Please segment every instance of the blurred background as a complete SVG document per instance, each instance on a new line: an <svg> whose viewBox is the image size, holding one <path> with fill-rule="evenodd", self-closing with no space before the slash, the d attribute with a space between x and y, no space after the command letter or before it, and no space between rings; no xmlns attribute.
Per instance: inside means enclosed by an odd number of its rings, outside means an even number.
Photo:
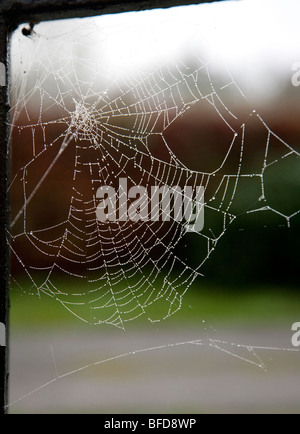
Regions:
<svg viewBox="0 0 300 434"><path fill-rule="evenodd" d="M130 413L174 413L299 412L300 396L299 353L291 346L292 324L300 320L299 265L299 151L300 145L298 69L300 32L297 22L298 1L241 0L212 4L38 24L29 38L22 35L22 25L13 35L11 43L11 153L12 169L11 200L12 218L11 237L12 257L10 389L11 413L67 412ZM100 176L113 184L120 176L127 176L140 185L147 183L136 166L137 161L155 180L160 172L151 159L151 155L163 162L170 172L161 176L162 184L178 178L179 169L169 169L175 158L187 167L190 180L206 179L205 229L202 234L187 234L180 239L177 226L169 224L124 229L126 244L111 225L102 225L96 245L90 245L90 205L94 195L90 180ZM119 324L105 282L107 260L112 266L111 276L121 269L126 278L113 285L119 299L128 282L147 298L148 279L153 277L152 303L145 315L125 324L125 331L111 326ZM94 298L93 273L88 274L86 262L76 260L83 249L104 288L99 294L96 315L90 295ZM154 277L145 260L138 262L137 237L151 260L158 260L159 270ZM97 161L96 167L85 166L74 185L74 171L79 157L84 162ZM167 276L178 290L174 299L170 288L163 298L157 298ZM161 322L149 322L148 318L163 319L168 311L165 298L177 312ZM117 308L121 318L137 307L127 302ZM151 249L151 229L164 242L156 249ZM64 254L58 256L59 242L64 237L68 242ZM130 257L142 267L132 277ZM202 274L196 278L186 275L187 267ZM136 156L145 149L152 151L139 162ZM170 245L171 257L160 262L165 256L164 245ZM103 313L107 324L93 325ZM64 149L64 141L68 134L75 134ZM223 178L232 179L224 191ZM76 200L86 194L80 208ZM66 232L65 220L74 226ZM99 161L99 146L101 142L101 165ZM173 267L174 256L180 259Z"/></svg>

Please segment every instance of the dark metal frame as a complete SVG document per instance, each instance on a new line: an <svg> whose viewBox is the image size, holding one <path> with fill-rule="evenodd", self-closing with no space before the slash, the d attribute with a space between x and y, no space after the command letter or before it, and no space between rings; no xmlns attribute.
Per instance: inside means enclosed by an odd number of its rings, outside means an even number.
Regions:
<svg viewBox="0 0 300 434"><path fill-rule="evenodd" d="M159 8L164 8L200 3L210 3L223 0L122 0L0 0L0 61L6 65L7 83L9 78L8 70L9 56L9 39L12 32L22 23L36 23L49 20L91 16L103 14ZM8 330L9 292L9 250L6 240L6 231L9 225L9 199L8 195L9 165L9 142L8 115L9 111L7 85L0 87L0 203L0 322L6 326L6 347L0 347L0 414L6 413L8 402L8 352L9 334Z"/></svg>

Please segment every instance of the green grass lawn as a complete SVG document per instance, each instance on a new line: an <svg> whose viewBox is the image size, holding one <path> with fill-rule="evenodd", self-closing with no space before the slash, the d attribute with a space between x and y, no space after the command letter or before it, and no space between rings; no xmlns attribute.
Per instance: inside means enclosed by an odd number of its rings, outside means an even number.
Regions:
<svg viewBox="0 0 300 434"><path fill-rule="evenodd" d="M249 324L280 322L291 318L292 322L300 321L300 291L283 288L267 288L251 287L243 290L223 288L214 286L204 287L199 285L190 289L184 297L182 307L179 312L164 321L167 325L188 324L206 321L217 323L226 322L231 324L243 322ZM10 323L12 328L17 327L45 327L61 325L74 326L81 322L56 300L43 294L41 298L35 295L21 294L16 290L12 290L11 295ZM164 316L163 305L158 302L155 309L154 316L160 318ZM141 318L133 322L139 326L143 323L149 323L145 318Z"/></svg>

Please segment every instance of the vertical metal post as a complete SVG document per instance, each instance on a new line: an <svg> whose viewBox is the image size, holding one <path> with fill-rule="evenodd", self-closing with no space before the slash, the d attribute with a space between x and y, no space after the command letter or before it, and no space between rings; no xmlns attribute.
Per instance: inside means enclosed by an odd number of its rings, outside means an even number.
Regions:
<svg viewBox="0 0 300 434"><path fill-rule="evenodd" d="M8 402L8 307L9 293L8 246L6 240L6 232L9 222L9 207L7 195L8 177L8 161L7 118L8 112L7 89L7 28L5 22L0 15L0 414L5 414Z"/></svg>

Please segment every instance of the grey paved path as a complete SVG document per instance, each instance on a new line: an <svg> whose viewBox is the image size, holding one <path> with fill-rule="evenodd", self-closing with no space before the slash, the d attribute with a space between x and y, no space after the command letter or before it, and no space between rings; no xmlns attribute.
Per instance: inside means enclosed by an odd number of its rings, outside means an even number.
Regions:
<svg viewBox="0 0 300 434"><path fill-rule="evenodd" d="M193 327L182 329L163 328L159 330L116 331L84 328L76 330L14 330L11 337L11 363L10 402L18 401L9 408L11 413L197 413L300 413L300 352L291 351L291 332L288 323L275 328L259 327L252 330L246 327L237 330L218 326L216 330ZM200 339L199 345L190 342Z"/></svg>

